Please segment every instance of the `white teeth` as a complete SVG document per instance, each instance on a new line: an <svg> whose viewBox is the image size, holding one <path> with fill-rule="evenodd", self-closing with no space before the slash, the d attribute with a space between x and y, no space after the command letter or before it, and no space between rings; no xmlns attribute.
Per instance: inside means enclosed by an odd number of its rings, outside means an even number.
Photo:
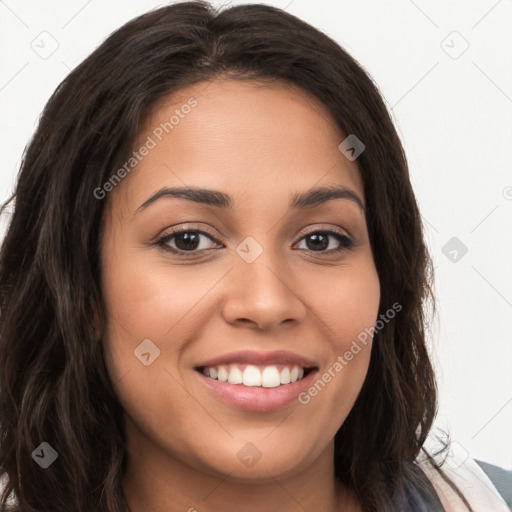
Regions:
<svg viewBox="0 0 512 512"><path fill-rule="evenodd" d="M226 382L228 379L228 373L225 367L221 365L220 367L219 365L217 379L222 382Z"/></svg>
<svg viewBox="0 0 512 512"><path fill-rule="evenodd" d="M276 387L280 385L280 374L275 366L267 366L261 374L261 381L263 387Z"/></svg>
<svg viewBox="0 0 512 512"><path fill-rule="evenodd" d="M303 378L304 374L304 369L296 365L290 366L284 366L280 372L276 365L268 365L262 370L258 367L254 365L247 365L243 371L235 364L231 365L220 365L217 367L205 367L202 371L205 376L215 379L221 382L228 382L231 384L240 384L251 387L260 387L271 388L292 383Z"/></svg>
<svg viewBox="0 0 512 512"><path fill-rule="evenodd" d="M280 376L280 380L281 384L289 384L290 382L290 370L288 367L284 367L281 371ZM210 371L210 377L211 375L211 369Z"/></svg>
<svg viewBox="0 0 512 512"><path fill-rule="evenodd" d="M243 375L241 371L236 365L232 365L230 369L229 375L228 378L228 382L232 384L241 384L243 381Z"/></svg>
<svg viewBox="0 0 512 512"><path fill-rule="evenodd" d="M261 386L261 379L262 381L260 370L255 366L247 365L243 373L243 384L246 386Z"/></svg>

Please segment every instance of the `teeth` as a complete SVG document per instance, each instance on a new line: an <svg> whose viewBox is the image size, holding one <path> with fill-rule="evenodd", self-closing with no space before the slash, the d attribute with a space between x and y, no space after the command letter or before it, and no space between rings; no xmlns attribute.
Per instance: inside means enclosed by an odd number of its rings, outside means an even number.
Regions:
<svg viewBox="0 0 512 512"><path fill-rule="evenodd" d="M236 365L232 365L229 374L228 378L228 382L232 384L241 384L243 381L243 376L241 371Z"/></svg>
<svg viewBox="0 0 512 512"><path fill-rule="evenodd" d="M226 382L228 379L228 373L225 367L221 365L220 367L219 365L217 379L222 382Z"/></svg>
<svg viewBox="0 0 512 512"><path fill-rule="evenodd" d="M261 372L256 366L248 365L245 369L243 373L243 384L246 386L261 386L262 380Z"/></svg>
<svg viewBox="0 0 512 512"><path fill-rule="evenodd" d="M295 382L303 378L304 374L304 369L296 365L290 366L284 366L280 372L276 365L270 365L265 367L261 370L256 365L246 365L243 371L235 364L230 365L220 365L216 367L203 368L203 374L221 382L228 382L231 384L240 384L250 387L261 387L270 388Z"/></svg>
<svg viewBox="0 0 512 512"><path fill-rule="evenodd" d="M275 366L269 366L264 369L261 375L262 387L276 387L280 385L280 374Z"/></svg>
<svg viewBox="0 0 512 512"><path fill-rule="evenodd" d="M290 370L288 367L284 367L281 371L280 376L280 380L281 384L288 384L291 382L290 377ZM211 375L211 369L210 371L210 377Z"/></svg>

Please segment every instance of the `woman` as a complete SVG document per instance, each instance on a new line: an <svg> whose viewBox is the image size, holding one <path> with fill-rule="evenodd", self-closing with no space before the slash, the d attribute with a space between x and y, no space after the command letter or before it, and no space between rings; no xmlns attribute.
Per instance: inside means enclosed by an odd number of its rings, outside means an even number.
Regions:
<svg viewBox="0 0 512 512"><path fill-rule="evenodd" d="M0 258L1 466L6 478L3 506L12 490L18 510L187 511L297 511L477 510L424 447L436 413L436 386L425 343L423 303L430 297L430 262L402 147L379 93L363 69L331 39L286 12L263 5L237 6L218 13L205 2L186 2L151 11L120 28L67 77L50 99L24 158L15 196L15 209Z"/></svg>

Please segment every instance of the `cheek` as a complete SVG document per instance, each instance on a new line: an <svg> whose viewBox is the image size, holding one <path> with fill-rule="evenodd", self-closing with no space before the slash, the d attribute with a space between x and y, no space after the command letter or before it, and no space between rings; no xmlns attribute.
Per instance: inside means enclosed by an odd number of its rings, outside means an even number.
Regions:
<svg viewBox="0 0 512 512"><path fill-rule="evenodd" d="M206 271L195 271L189 268L171 268L162 264L154 256L139 250L143 255L125 253L122 257L112 258L106 263L104 271L103 291L108 320L107 334L104 339L111 353L116 356L117 365L126 367L124 371L137 366L134 352L144 340L150 340L155 346L154 351L164 352L168 358L166 364L173 365L190 330L187 325L197 324L198 320L194 315L194 309L215 282L217 278Z"/></svg>
<svg viewBox="0 0 512 512"><path fill-rule="evenodd" d="M340 274L337 280L334 275L322 280L308 295L311 304L328 330L329 336L333 350L339 355L350 349L353 341L364 337L359 335L366 332L376 324L380 299L380 285L377 273L372 259L368 257L362 260L352 267L340 268Z"/></svg>
<svg viewBox="0 0 512 512"><path fill-rule="evenodd" d="M330 340L330 353L325 365L317 375L313 383L299 398L299 402L305 406L316 422L325 425L324 435L326 440L333 436L350 411L360 391L367 373L371 352L373 329L376 323L380 299L380 286L378 276L372 260L368 258L361 266L340 270L344 273L338 280L332 279L323 281L309 297L311 307L316 307L315 311L326 331Z"/></svg>
<svg viewBox="0 0 512 512"><path fill-rule="evenodd" d="M142 431L150 433L149 437L161 436L165 439L176 440L184 430L191 431L190 424L184 411L200 416L204 411L194 409L189 396L180 381L178 367L182 351L193 334L193 326L202 325L197 313L200 300L220 277L212 276L211 272L166 266L149 253L136 249L124 248L122 255L114 253L106 254L103 271L103 293L107 316L107 329L103 339L106 365L116 393L126 413ZM168 414L173 417L172 424L167 421Z"/></svg>
<svg viewBox="0 0 512 512"><path fill-rule="evenodd" d="M338 310L338 314L335 321L336 332L343 332L345 335L338 347L338 351L348 350L354 340L362 338L359 336L375 325L377 317L380 300L380 288L378 278L376 272L371 271L363 273L360 277L348 277L345 283L344 289L340 291L340 301Z"/></svg>

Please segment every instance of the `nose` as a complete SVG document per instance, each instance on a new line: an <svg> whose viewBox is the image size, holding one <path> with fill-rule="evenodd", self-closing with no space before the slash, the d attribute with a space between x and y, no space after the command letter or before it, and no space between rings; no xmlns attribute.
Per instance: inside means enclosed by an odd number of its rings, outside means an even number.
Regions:
<svg viewBox="0 0 512 512"><path fill-rule="evenodd" d="M224 320L232 324L246 324L252 328L269 331L285 323L292 325L303 321L306 317L307 309L302 299L304 290L300 290L300 283L294 282L290 269L285 267L284 263L271 255L269 251L265 251L253 262L249 263L237 255L235 259L235 268L228 274L225 291L225 299L222 312Z"/></svg>

